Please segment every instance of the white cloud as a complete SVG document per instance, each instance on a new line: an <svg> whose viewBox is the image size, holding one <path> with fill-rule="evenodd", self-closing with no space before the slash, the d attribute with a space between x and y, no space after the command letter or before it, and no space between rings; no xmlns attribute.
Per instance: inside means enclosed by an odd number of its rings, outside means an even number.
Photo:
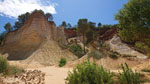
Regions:
<svg viewBox="0 0 150 84"><path fill-rule="evenodd" d="M30 12L36 9L41 9L45 12L47 12L45 13L49 12L53 14L56 14L55 6L57 5L56 3L52 3L50 0L0 0L0 14L1 16L4 15L11 18L14 17L12 18L17 18L18 16L18 15L28 12ZM45 1L45 3L43 2Z"/></svg>

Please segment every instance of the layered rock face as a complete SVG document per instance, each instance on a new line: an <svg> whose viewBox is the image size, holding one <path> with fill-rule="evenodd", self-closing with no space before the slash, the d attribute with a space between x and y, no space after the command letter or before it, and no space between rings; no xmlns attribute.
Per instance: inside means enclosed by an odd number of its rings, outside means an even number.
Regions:
<svg viewBox="0 0 150 84"><path fill-rule="evenodd" d="M4 40L1 49L0 47L0 52L2 55L7 54L8 54L8 60L22 60L38 62L44 64L53 64L58 63L61 57L65 57L69 60L71 60L75 59L75 56L73 54L66 50L66 51L61 49L58 45L56 41L59 39L64 44L66 44L66 38L64 33L64 29L61 27L56 27L55 23L51 22L49 22L45 16L41 13L39 12L35 12L31 14L29 18L25 23L23 27L22 27L16 31L8 33Z"/></svg>
<svg viewBox="0 0 150 84"><path fill-rule="evenodd" d="M138 52L131 48L126 44L121 41L120 37L119 37L116 35L114 35L112 39L111 39L106 42L110 47L111 50L115 52L117 52L122 55L124 55L128 57L135 57L143 59L147 59L148 56L146 56L143 54Z"/></svg>

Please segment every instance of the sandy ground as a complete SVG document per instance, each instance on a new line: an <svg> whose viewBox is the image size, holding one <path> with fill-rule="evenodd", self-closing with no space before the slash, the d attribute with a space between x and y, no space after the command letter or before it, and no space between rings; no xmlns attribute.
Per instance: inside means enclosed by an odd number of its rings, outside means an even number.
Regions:
<svg viewBox="0 0 150 84"><path fill-rule="evenodd" d="M61 68L54 66L50 66L46 67L38 68L35 69L40 70L46 74L45 79L45 84L65 84L65 80L68 74L69 73L67 72L72 70L72 68Z"/></svg>

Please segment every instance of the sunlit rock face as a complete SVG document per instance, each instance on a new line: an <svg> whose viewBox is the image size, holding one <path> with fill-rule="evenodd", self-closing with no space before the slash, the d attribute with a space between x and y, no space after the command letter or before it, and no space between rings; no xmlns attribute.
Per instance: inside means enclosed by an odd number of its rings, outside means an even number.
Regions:
<svg viewBox="0 0 150 84"><path fill-rule="evenodd" d="M54 64L62 57L67 57L68 60L72 60L75 59L74 55L68 51L63 50L58 46L57 41L58 40L59 40L64 44L66 44L66 38L64 32L64 28L62 27L56 27L55 23L53 22L49 22L45 16L41 13L39 12L35 12L30 15L29 19L25 22L24 26L17 30L9 33L6 36L4 40L1 49L0 47L0 52L2 55L7 54L8 54L8 60L27 60L32 58L32 60L37 61L43 60L42 64L43 63L51 61L52 62L48 64ZM49 61L44 61L47 60ZM66 52L68 53L65 53Z"/></svg>

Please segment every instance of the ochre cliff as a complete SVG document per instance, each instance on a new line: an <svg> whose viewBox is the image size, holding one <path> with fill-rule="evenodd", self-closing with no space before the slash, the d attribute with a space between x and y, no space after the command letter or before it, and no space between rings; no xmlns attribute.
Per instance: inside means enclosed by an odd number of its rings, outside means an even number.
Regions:
<svg viewBox="0 0 150 84"><path fill-rule="evenodd" d="M58 46L57 42L58 38L64 45L66 42L66 38L64 33L64 29L61 27L56 27L55 23L53 22L49 22L45 16L41 13L39 12L35 12L30 15L29 19L25 22L24 26L17 30L12 32L9 32L6 36L0 49L0 53L7 56L8 60L19 60L31 62L37 62L41 64L51 65L54 64L58 63L58 62L62 56L63 57L67 58L68 62L70 60L74 60L76 57L71 53L67 50L63 50Z"/></svg>

